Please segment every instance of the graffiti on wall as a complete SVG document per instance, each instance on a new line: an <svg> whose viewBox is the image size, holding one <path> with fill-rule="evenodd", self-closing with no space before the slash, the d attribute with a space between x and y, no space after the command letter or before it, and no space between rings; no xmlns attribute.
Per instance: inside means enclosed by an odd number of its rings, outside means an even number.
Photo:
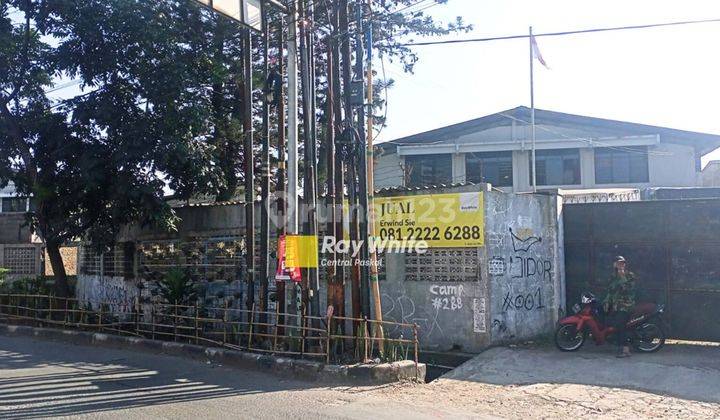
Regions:
<svg viewBox="0 0 720 420"><path fill-rule="evenodd" d="M545 281L552 281L553 264L552 260L544 256L531 252L536 244L542 244L542 237L538 236L534 236L530 229L521 229L516 232L510 227L509 229L514 255L509 258L509 271L512 279L533 278L540 278ZM504 261L501 257L495 257L491 259L491 263L496 259ZM491 270L500 271L491 265ZM501 275L505 273L503 264L503 271L499 274L493 275ZM494 265L499 266L499 261L495 261Z"/></svg>
<svg viewBox="0 0 720 420"><path fill-rule="evenodd" d="M541 288L538 287L534 292L528 293L520 293L514 294L509 292L505 295L501 311L506 312L509 310L523 310L528 311L544 309L546 307L543 302Z"/></svg>
<svg viewBox="0 0 720 420"><path fill-rule="evenodd" d="M462 309L463 305L462 297L463 289L463 285L432 285L429 289L431 295L433 296L431 300L433 308L437 310L454 311Z"/></svg>
<svg viewBox="0 0 720 420"><path fill-rule="evenodd" d="M438 321L440 310L436 308L434 313L429 313L425 308L417 309L415 303L412 298L404 294L394 298L385 293L382 296L383 318L387 321L405 324L417 324L420 332L423 338L429 338L436 332L444 337L444 332ZM391 335L410 334L412 333L405 328L396 325L391 327L387 332Z"/></svg>
<svg viewBox="0 0 720 420"><path fill-rule="evenodd" d="M131 312L139 292L138 288L131 282L126 281L121 277L110 277L91 275L78 275L77 292L76 292L78 300L90 303L94 307L103 304L108 306L112 311L119 312Z"/></svg>
<svg viewBox="0 0 720 420"><path fill-rule="evenodd" d="M553 261L543 254L540 247L543 242L542 236L536 235L528 228L517 229L509 228L509 235L512 246L512 254L506 261L505 257L497 256L490 258L488 270L490 275L495 276L509 275L511 280L519 279L538 280L551 283L553 275ZM543 301L542 287L537 287L530 291L508 291L503 298L502 312L512 311L527 311L544 309L546 307Z"/></svg>

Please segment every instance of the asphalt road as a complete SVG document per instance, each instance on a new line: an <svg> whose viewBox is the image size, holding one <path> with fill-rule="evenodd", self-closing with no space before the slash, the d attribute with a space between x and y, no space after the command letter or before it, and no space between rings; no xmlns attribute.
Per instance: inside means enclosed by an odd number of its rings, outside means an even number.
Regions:
<svg viewBox="0 0 720 420"><path fill-rule="evenodd" d="M320 384L288 380L272 375L223 367L218 365L169 356L75 345L24 338L0 336L0 418L7 419L36 417L81 416L96 418L193 418L369 418L419 418L458 414L452 410L418 410L408 403L384 400L368 395L377 391L378 387L324 387Z"/></svg>
<svg viewBox="0 0 720 420"><path fill-rule="evenodd" d="M488 372L488 381L474 369L466 368L467 377L454 379L446 377L428 384L401 384L377 387L328 387L321 384L284 379L260 372L240 370L161 354L155 355L14 337L0 336L0 419L50 417L78 417L124 419L162 418L185 419L245 418L258 419L345 419L508 418L576 418L590 416L622 418L671 417L716 418L720 416L720 405L708 400L672 397L656 392L584 384L571 380L566 383L554 383L552 377L534 377L529 382L521 375L518 380L508 380L501 367L508 354L488 360L495 373ZM546 359L535 353L534 363L554 363L554 353ZM508 375L519 375L519 369L508 369Z"/></svg>

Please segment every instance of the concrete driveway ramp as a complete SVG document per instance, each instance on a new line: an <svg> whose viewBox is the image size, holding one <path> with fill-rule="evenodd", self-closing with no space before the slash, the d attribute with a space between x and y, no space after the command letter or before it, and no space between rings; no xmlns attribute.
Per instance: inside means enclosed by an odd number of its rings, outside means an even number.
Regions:
<svg viewBox="0 0 720 420"><path fill-rule="evenodd" d="M568 384L575 384L630 389L706 402L720 402L720 347L712 345L697 345L669 344L659 352L651 354L634 354L632 358L619 359L615 357L615 348L611 346L597 347L587 346L575 353L564 353L550 347L528 348L494 348L486 351L443 376L444 379L503 385Z"/></svg>

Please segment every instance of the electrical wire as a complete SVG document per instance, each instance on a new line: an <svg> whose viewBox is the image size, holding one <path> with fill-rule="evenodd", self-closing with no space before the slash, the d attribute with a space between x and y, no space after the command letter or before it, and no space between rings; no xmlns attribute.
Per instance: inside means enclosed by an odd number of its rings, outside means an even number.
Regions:
<svg viewBox="0 0 720 420"><path fill-rule="evenodd" d="M568 31L532 34L535 38L542 37L564 36L568 35L629 30L655 28L661 27L720 22L720 18L715 19L710 19L659 23L649 24L587 29L581 30ZM401 46L405 47L414 46L426 46L467 43L497 41L501 40L524 39L529 38L529 34L524 34L520 35L515 35L492 37L467 39L417 42L396 44L392 45L396 47Z"/></svg>

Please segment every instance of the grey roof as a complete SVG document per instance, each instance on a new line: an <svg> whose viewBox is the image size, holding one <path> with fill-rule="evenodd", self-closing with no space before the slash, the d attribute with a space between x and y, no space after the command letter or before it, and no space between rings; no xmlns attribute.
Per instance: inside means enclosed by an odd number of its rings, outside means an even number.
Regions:
<svg viewBox="0 0 720 420"><path fill-rule="evenodd" d="M619 135L648 135L655 134L660 135L662 141L666 141L693 146L702 155L720 147L720 135L709 134L614 120L544 110L535 108L535 119L537 124L544 124L574 128L595 128L610 132L615 132ZM515 108L464 122L443 127L379 144L378 146L389 151L396 150L396 146L420 144L434 142L449 141L463 135L496 127L512 125L512 118L524 121L530 121L531 108L520 106Z"/></svg>

